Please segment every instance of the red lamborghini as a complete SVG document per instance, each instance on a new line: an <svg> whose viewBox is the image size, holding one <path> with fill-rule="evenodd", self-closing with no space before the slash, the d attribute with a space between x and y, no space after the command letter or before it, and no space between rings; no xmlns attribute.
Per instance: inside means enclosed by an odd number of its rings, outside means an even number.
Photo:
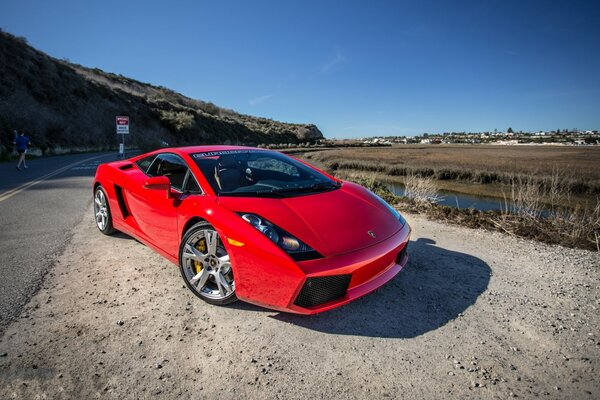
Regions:
<svg viewBox="0 0 600 400"><path fill-rule="evenodd" d="M357 184L339 180L301 161L278 152L254 148L230 146L203 146L163 149L125 160L99 165L94 182L94 210L97 227L104 234L121 231L140 240L177 265L188 288L199 297L211 304L225 305L239 299L276 310L304 314L313 314L345 304L378 288L394 277L408 261L406 250L411 228L400 214L379 197Z"/></svg>

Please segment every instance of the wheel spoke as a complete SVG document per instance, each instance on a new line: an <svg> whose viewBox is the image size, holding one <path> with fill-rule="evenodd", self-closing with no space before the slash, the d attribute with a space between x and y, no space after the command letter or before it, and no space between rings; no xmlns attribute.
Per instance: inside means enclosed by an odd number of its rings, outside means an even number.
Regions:
<svg viewBox="0 0 600 400"><path fill-rule="evenodd" d="M218 257L219 261L222 263L229 263L229 261L230 259L228 254L225 255L221 257Z"/></svg>
<svg viewBox="0 0 600 400"><path fill-rule="evenodd" d="M221 282L220 283L220 279L216 278L218 279L215 279L216 285L217 283L217 288L220 296L223 297L225 296L224 289Z"/></svg>
<svg viewBox="0 0 600 400"><path fill-rule="evenodd" d="M195 261L204 262L205 258L205 255L204 255L197 249L193 246L189 244L186 244L185 247L184 257Z"/></svg>
<svg viewBox="0 0 600 400"><path fill-rule="evenodd" d="M231 264L228 262L221 264L221 269L219 270L223 273L226 273L230 271L231 269Z"/></svg>
<svg viewBox="0 0 600 400"><path fill-rule="evenodd" d="M231 288L229 284L224 276L221 272L219 272L216 277L217 284L219 288L219 292L224 296L228 295L226 294L230 292L231 292Z"/></svg>
<svg viewBox="0 0 600 400"><path fill-rule="evenodd" d="M204 231L206 240L207 252L208 254L215 255L216 253L217 246L218 240L218 235L216 231L209 230L205 230L207 231Z"/></svg>
<svg viewBox="0 0 600 400"><path fill-rule="evenodd" d="M200 291L205 284L209 276L209 273L206 268L203 268L201 272L194 276L190 281L191 285L196 285L198 288Z"/></svg>
<svg viewBox="0 0 600 400"><path fill-rule="evenodd" d="M95 201L95 202L98 206L98 207L102 206L102 204L99 198L99 196L96 196Z"/></svg>

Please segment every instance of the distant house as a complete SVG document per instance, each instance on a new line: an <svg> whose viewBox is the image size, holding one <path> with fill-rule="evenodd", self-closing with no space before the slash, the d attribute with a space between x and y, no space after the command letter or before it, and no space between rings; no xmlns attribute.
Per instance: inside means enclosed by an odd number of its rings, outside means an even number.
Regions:
<svg viewBox="0 0 600 400"><path fill-rule="evenodd" d="M423 138L425 139L421 139L421 144L441 144L442 142L443 141L439 138Z"/></svg>

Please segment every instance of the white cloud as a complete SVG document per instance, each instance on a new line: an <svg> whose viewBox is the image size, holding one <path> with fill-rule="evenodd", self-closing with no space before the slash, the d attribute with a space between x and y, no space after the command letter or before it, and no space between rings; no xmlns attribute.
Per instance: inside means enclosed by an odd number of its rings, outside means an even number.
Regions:
<svg viewBox="0 0 600 400"><path fill-rule="evenodd" d="M249 105L253 106L256 105L260 104L268 100L274 96L271 94L267 94L269 95L265 95L261 96L248 100Z"/></svg>
<svg viewBox="0 0 600 400"><path fill-rule="evenodd" d="M330 71L340 64L346 61L346 57L343 55L339 49L336 49L336 51L332 58L328 60L325 64L322 65L320 69L320 73L325 73Z"/></svg>

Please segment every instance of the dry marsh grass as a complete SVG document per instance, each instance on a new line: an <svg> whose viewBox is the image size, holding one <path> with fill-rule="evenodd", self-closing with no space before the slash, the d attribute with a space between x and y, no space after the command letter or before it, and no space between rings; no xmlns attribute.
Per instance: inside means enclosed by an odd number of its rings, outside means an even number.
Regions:
<svg viewBox="0 0 600 400"><path fill-rule="evenodd" d="M567 190L559 188L559 177L554 178L555 186L550 189L555 202L549 206L541 203L539 199L544 195L543 191L547 190L531 180L519 181L515 180L506 199L506 207L501 211L481 211L473 209L460 209L436 204L437 194L435 190L435 183L432 179L413 176L410 179L413 195L402 197L394 195L385 184L372 176L354 172L349 174L341 173L343 177L365 186L401 210L424 214L435 219L469 227L500 231L508 234L551 244L558 244L568 247L592 250L598 249L598 240L596 233L600 227L600 197L596 198L594 208L566 208L560 205L563 196L571 196Z"/></svg>
<svg viewBox="0 0 600 400"><path fill-rule="evenodd" d="M404 184L405 186L405 196L412 200L418 205L426 207L437 203L441 200L435 180L431 177L425 177L410 173L405 178Z"/></svg>
<svg viewBox="0 0 600 400"><path fill-rule="evenodd" d="M332 171L354 171L375 173L392 177L414 175L433 178L440 181L452 180L485 185L489 184L512 185L514 180L535 179L535 183L548 189L554 185L553 179L556 171L560 171L560 185L574 195L595 196L600 195L600 147L534 146L453 145L407 145L381 148L349 149L318 151L305 154L305 157Z"/></svg>

